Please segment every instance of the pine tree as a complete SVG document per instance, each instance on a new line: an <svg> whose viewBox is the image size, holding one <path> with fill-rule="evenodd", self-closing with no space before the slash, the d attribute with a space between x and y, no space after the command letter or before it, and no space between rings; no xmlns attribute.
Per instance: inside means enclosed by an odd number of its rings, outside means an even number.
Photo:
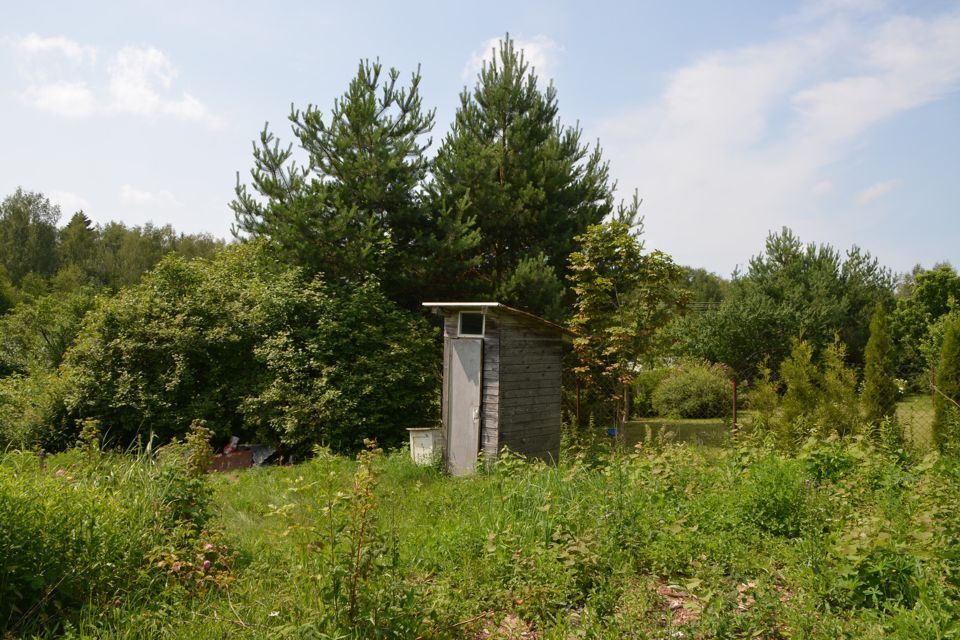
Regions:
<svg viewBox="0 0 960 640"><path fill-rule="evenodd" d="M321 109L311 105L304 110L293 109L289 117L298 146L308 155L308 164L300 166L293 159L293 145L283 148L266 126L254 151L251 187L238 183L232 207L236 215L235 235L268 238L285 259L313 273L322 273L329 283L352 285L371 276L381 279L390 296L408 305L418 302L420 284L431 274L438 260L449 262L451 253L457 257L477 242L471 234L470 223L455 207L435 208L424 198L423 183L430 166L426 155L435 112L423 108L419 90L420 72L413 73L408 87L399 86L399 72L392 68L386 75L380 62L363 61L344 95L335 101L327 120Z"/></svg>
<svg viewBox="0 0 960 640"><path fill-rule="evenodd" d="M857 432L862 424L856 390L857 380L856 371L846 364L847 356L846 348L837 333L832 344L825 349L823 355L823 371L820 381L820 392L817 400L816 417L818 429L821 434L834 434L841 437L850 436Z"/></svg>
<svg viewBox="0 0 960 640"><path fill-rule="evenodd" d="M884 418L895 416L897 395L898 391L894 380L896 368L894 360L894 347L887 324L886 312L882 304L877 305L870 323L869 338L866 346L863 387L861 401L867 423L879 424Z"/></svg>
<svg viewBox="0 0 960 640"><path fill-rule="evenodd" d="M795 446L804 438L811 434L813 429L812 418L818 405L819 393L817 383L820 373L813 359L813 348L806 340L794 340L790 356L780 364L780 376L786 390L781 403L780 430L781 444L789 448Z"/></svg>
<svg viewBox="0 0 960 640"><path fill-rule="evenodd" d="M91 274L94 270L93 262L96 256L97 250L98 235L92 221L82 211L78 211L71 218L67 225L62 228L59 233L58 254L60 268L75 266Z"/></svg>
<svg viewBox="0 0 960 640"><path fill-rule="evenodd" d="M935 413L933 429L933 438L936 446L942 449L949 441L954 424L960 420L960 410L957 405L960 401L960 316L949 320L945 328L939 364L936 371L934 396L935 400Z"/></svg>
<svg viewBox="0 0 960 640"><path fill-rule="evenodd" d="M581 144L581 130L563 126L558 116L557 92L552 83L541 90L536 73L507 35L480 72L473 91L463 91L453 127L444 140L436 158L434 191L446 202L464 202L465 215L475 220L482 237L477 250L479 261L472 290L467 286L463 294L483 297L501 294L521 264L530 272L532 259L537 261L543 280L554 276L564 283L568 274L568 258L576 247L574 238L613 212L613 189L600 148ZM520 305L540 314L555 302L539 300Z"/></svg>

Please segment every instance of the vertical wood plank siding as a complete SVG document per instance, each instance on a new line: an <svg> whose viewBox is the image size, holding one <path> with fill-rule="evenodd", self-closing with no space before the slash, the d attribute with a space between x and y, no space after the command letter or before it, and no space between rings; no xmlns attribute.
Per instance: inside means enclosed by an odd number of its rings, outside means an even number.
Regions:
<svg viewBox="0 0 960 640"><path fill-rule="evenodd" d="M484 361L482 375L482 414L480 451L491 460L495 458L499 450L500 404L499 400L500 378L500 358L501 326L498 318L488 313L486 320L484 334Z"/></svg>
<svg viewBox="0 0 960 640"><path fill-rule="evenodd" d="M559 454L561 413L561 373L562 341L559 334L552 334L513 317L500 315L499 372L500 446L530 457L557 461Z"/></svg>

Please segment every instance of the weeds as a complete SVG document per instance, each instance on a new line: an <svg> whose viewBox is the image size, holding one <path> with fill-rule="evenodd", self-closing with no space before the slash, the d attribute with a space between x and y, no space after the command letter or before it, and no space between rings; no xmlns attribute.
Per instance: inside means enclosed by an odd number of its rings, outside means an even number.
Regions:
<svg viewBox="0 0 960 640"><path fill-rule="evenodd" d="M105 453L94 467L80 451L52 457L43 473L32 454L7 454L0 465L0 521L6 562L1 603L19 602L5 624L16 633L68 633L78 637L163 637L473 638L515 633L539 638L700 637L950 637L957 632L960 561L955 542L960 531L960 461L949 454L922 457L867 435L853 438L807 439L793 458L755 439L724 450L651 440L628 452L606 440L568 438L562 461L556 467L504 455L476 476L456 479L413 464L405 451L386 454L371 446L354 461L319 449L311 462L291 467L255 469L205 480L192 475L186 444L140 459ZM33 565L42 565L43 583L19 600L10 600L13 589L29 588ZM66 543L91 527L99 533L73 548ZM22 625L13 626L35 602L41 603ZM26 513L37 522L10 529ZM97 514L88 525L81 514Z"/></svg>

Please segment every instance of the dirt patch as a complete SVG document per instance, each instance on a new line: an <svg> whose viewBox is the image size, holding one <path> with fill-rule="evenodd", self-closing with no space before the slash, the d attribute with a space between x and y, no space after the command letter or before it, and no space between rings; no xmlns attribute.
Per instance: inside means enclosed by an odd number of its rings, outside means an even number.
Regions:
<svg viewBox="0 0 960 640"><path fill-rule="evenodd" d="M698 598L687 591L676 585L660 584L656 587L656 593L661 599L662 622L671 626L681 626L698 620L702 610L702 606Z"/></svg>
<svg viewBox="0 0 960 640"><path fill-rule="evenodd" d="M498 621L492 617L483 620L482 626L473 637L477 640L538 640L541 636L530 624L524 621L516 613L507 613Z"/></svg>

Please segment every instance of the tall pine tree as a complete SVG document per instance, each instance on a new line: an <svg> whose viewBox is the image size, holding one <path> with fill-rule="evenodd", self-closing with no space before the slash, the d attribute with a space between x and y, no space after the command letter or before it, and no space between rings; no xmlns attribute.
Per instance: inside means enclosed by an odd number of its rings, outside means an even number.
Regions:
<svg viewBox="0 0 960 640"><path fill-rule="evenodd" d="M285 259L313 273L323 273L329 283L351 285L372 276L382 280L389 296L411 307L423 295L420 289L438 262L459 256L477 242L467 221L456 207L431 209L423 195L423 182L430 166L426 153L435 113L422 107L419 72L413 74L407 87L399 85L399 72L393 69L385 73L380 62L363 61L344 95L335 101L327 119L321 109L311 105L304 110L293 109L289 117L297 143L308 159L305 165L296 164L292 145L284 148L266 126L255 148L251 187L238 182L235 200L230 204L236 215L235 236L268 238Z"/></svg>
<svg viewBox="0 0 960 640"><path fill-rule="evenodd" d="M897 388L894 381L896 369L894 358L894 347L887 325L886 313L883 305L878 303L871 320L869 330L869 338L866 346L863 387L861 400L866 420L871 423L878 424L885 418L894 416L896 408Z"/></svg>
<svg viewBox="0 0 960 640"><path fill-rule="evenodd" d="M58 248L59 264L61 268L76 266L86 272L92 273L95 269L93 263L97 255L98 234L93 222L82 211L78 211L71 218L67 225L60 230Z"/></svg>
<svg viewBox="0 0 960 640"><path fill-rule="evenodd" d="M444 140L436 157L433 190L444 203L461 203L467 217L475 220L481 236L477 249L478 267L469 282L464 281L460 296L516 296L519 282L564 282L569 272L568 259L576 247L575 237L613 212L613 189L599 146L590 147L581 142L581 129L562 126L558 114L557 94L552 82L541 90L536 73L508 35L493 53L492 61L483 65L473 91L464 89L452 129ZM532 312L545 313L559 302L538 297L534 300L512 300Z"/></svg>

